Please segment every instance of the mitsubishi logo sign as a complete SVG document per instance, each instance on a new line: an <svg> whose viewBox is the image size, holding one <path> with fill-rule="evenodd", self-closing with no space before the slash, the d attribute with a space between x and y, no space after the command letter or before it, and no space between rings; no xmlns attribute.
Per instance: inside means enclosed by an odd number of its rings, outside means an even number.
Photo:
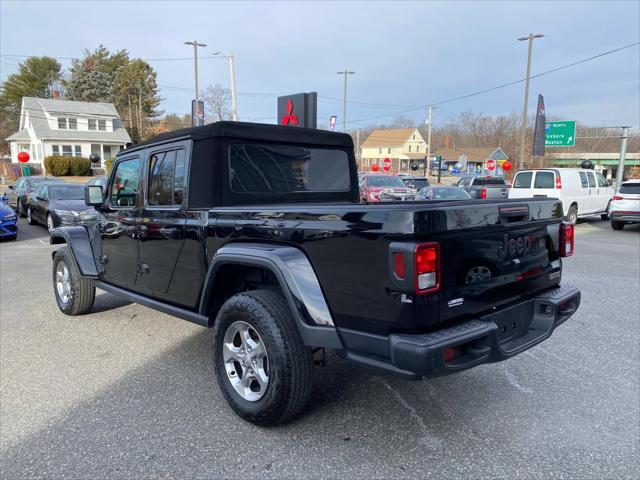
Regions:
<svg viewBox="0 0 640 480"><path fill-rule="evenodd" d="M286 107L287 111L287 115L283 116L281 124L285 125L298 125L298 117L293 113L294 107L294 105L291 99L288 99Z"/></svg>
<svg viewBox="0 0 640 480"><path fill-rule="evenodd" d="M317 92L311 92L309 93L302 93L278 97L277 102L277 114L278 124L296 127L317 128Z"/></svg>

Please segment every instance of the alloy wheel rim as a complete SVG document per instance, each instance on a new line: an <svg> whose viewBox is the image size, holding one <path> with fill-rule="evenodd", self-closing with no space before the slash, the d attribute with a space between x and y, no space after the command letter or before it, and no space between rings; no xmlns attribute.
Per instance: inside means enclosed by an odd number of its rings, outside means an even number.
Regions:
<svg viewBox="0 0 640 480"><path fill-rule="evenodd" d="M251 325L243 321L236 321L227 328L223 341L223 360L227 377L233 388L243 399L253 402L260 400L266 392L269 382L269 367L267 351L261 336Z"/></svg>
<svg viewBox="0 0 640 480"><path fill-rule="evenodd" d="M64 304L68 303L72 296L71 288L70 275L69 270L65 262L62 261L57 264L56 269L56 280L55 278L57 292L60 299Z"/></svg>
<svg viewBox="0 0 640 480"><path fill-rule="evenodd" d="M470 269L466 276L465 283L468 284L475 283L480 281L490 279L492 276L491 271L487 266L479 265L481 266L476 266Z"/></svg>
<svg viewBox="0 0 640 480"><path fill-rule="evenodd" d="M30 224L32 220L31 214L31 210L29 207L27 210L27 220Z"/></svg>
<svg viewBox="0 0 640 480"><path fill-rule="evenodd" d="M48 215L47 218L47 227L49 231L53 230L54 227L53 222L51 215Z"/></svg>

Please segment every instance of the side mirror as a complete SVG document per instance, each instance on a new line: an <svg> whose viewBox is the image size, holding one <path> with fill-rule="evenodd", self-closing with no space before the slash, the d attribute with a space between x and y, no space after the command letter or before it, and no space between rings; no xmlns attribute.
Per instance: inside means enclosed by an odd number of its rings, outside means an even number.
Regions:
<svg viewBox="0 0 640 480"><path fill-rule="evenodd" d="M36 197L37 200L42 201L46 198L42 197L44 196L38 195Z"/></svg>
<svg viewBox="0 0 640 480"><path fill-rule="evenodd" d="M86 186L84 191L85 201L86 205L96 207L102 205L103 201L103 193L102 186L98 185L90 185Z"/></svg>
<svg viewBox="0 0 640 480"><path fill-rule="evenodd" d="M14 185L10 185L7 187L11 190L15 190L16 186Z"/></svg>
<svg viewBox="0 0 640 480"><path fill-rule="evenodd" d="M612 186L613 184L613 183L612 179L607 179L606 181L608 186Z"/></svg>

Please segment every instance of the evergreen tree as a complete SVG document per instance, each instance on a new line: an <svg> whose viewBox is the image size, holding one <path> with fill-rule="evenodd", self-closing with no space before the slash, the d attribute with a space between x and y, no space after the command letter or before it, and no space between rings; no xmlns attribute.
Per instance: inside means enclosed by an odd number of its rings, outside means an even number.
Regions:
<svg viewBox="0 0 640 480"><path fill-rule="evenodd" d="M80 59L74 59L70 68L71 78L65 82L66 92L66 99L71 100L97 102L114 102L113 84L118 71L130 62L127 50L112 53L105 47L101 45L93 52L84 50L84 57Z"/></svg>

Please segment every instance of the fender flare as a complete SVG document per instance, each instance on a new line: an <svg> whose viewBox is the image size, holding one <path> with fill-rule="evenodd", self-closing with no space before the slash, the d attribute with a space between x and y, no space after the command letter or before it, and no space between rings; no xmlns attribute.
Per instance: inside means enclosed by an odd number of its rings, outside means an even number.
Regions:
<svg viewBox="0 0 640 480"><path fill-rule="evenodd" d="M56 228L51 231L50 236L50 244L56 244L65 243L68 245L72 255L81 275L85 277L94 278L98 278L98 270L94 258L89 234L86 228L82 226L70 226L68 227ZM52 260L55 255L55 250L52 253Z"/></svg>
<svg viewBox="0 0 640 480"><path fill-rule="evenodd" d="M273 273L278 282L290 308L305 346L338 349L343 348L322 290L314 270L305 254L297 248L285 245L248 243L227 244L219 249L211 262L205 281L199 307L199 313L205 315L218 270L224 265L232 264L254 266L266 269Z"/></svg>

